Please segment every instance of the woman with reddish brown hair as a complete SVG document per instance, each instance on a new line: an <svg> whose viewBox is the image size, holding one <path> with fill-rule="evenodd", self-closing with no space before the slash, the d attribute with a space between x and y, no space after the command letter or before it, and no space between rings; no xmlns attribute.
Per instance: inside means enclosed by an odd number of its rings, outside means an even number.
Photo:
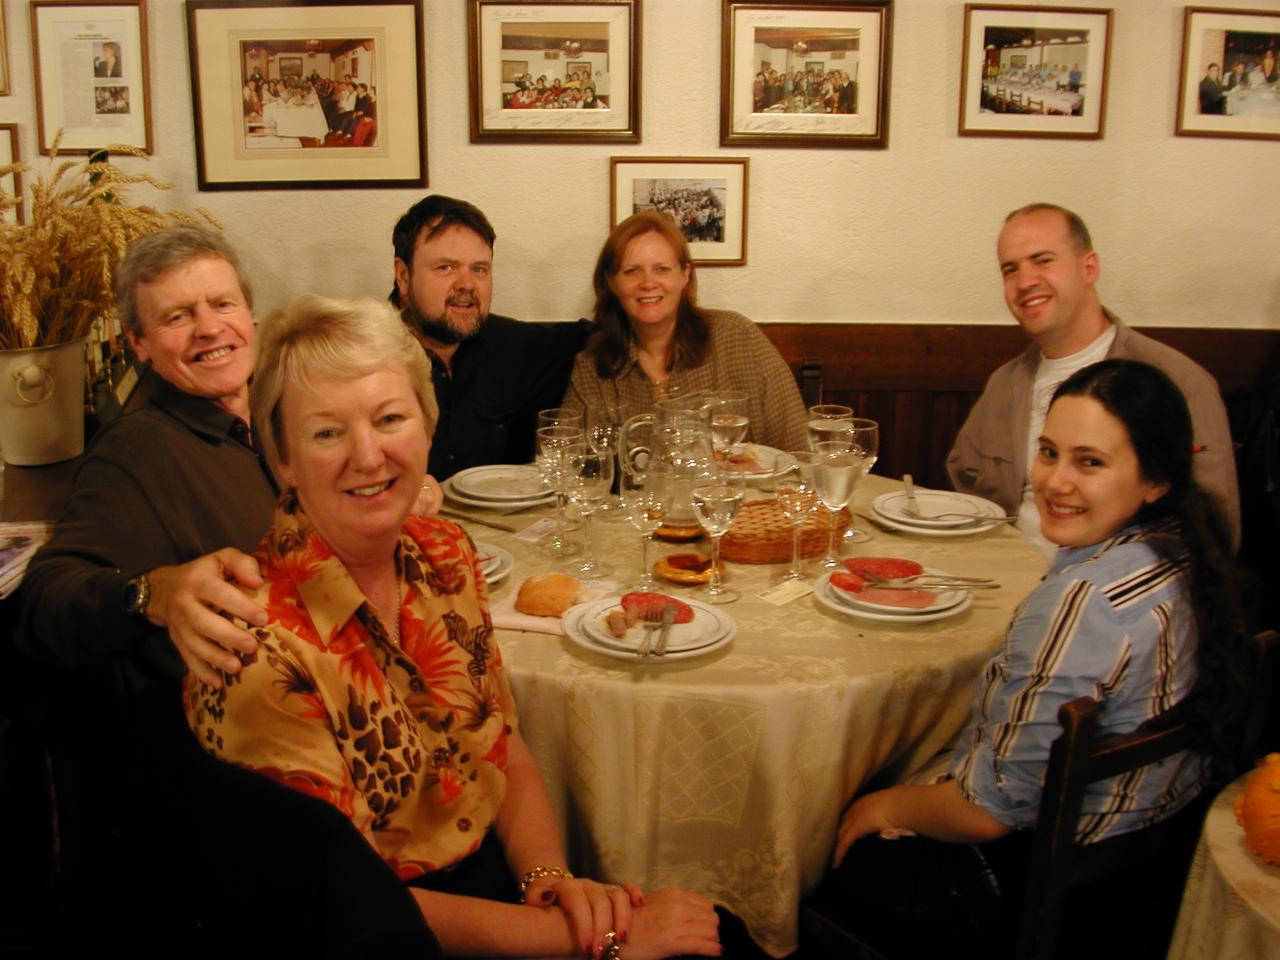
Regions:
<svg viewBox="0 0 1280 960"><path fill-rule="evenodd" d="M784 450L806 447L805 409L790 370L770 342L752 321L735 312L701 308L696 301L696 276L685 238L672 219L648 210L629 217L612 230L598 258L593 277L596 300L593 331L587 345L577 359L563 405L577 409L617 408L623 418L650 411L657 399L698 390L741 390L749 394L750 439Z"/></svg>

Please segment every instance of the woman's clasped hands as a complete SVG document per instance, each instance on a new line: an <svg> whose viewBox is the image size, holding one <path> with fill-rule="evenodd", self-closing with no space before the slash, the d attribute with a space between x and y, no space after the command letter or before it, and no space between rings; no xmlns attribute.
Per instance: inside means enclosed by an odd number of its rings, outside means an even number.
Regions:
<svg viewBox="0 0 1280 960"><path fill-rule="evenodd" d="M549 875L530 882L525 894L527 904L542 906L557 906L564 912L579 950L595 960L611 960L615 957L631 960L650 960L682 954L717 956L722 953L718 937L718 919L711 900L674 888L662 889L647 896L636 884L612 885L584 878Z"/></svg>

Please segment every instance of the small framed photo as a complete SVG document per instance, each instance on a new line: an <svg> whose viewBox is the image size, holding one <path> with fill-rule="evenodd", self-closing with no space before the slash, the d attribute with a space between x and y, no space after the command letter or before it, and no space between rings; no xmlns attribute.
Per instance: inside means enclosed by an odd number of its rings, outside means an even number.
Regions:
<svg viewBox="0 0 1280 960"><path fill-rule="evenodd" d="M1197 7L1186 7L1176 127L1176 135L1257 139L1280 139L1280 12Z"/></svg>
<svg viewBox="0 0 1280 960"><path fill-rule="evenodd" d="M152 148L145 0L88 0L78 3L33 0L30 6L37 114L38 150L48 155L60 134L59 153L86 154L113 144L124 144L151 154Z"/></svg>
<svg viewBox="0 0 1280 960"><path fill-rule="evenodd" d="M422 10L416 0L187 0L188 38L200 190L251 189L414 188L427 185L427 169Z"/></svg>
<svg viewBox="0 0 1280 960"><path fill-rule="evenodd" d="M688 242L694 263L700 266L729 266L746 264L747 233L748 157L612 157L611 162L610 227L614 226L635 213L654 210L665 214L675 221Z"/></svg>
<svg viewBox="0 0 1280 960"><path fill-rule="evenodd" d="M959 135L1096 139L1103 137L1106 106L1112 10L1100 8L966 4L959 120Z"/></svg>
<svg viewBox="0 0 1280 960"><path fill-rule="evenodd" d="M892 0L776 2L765 3L722 0L721 71L721 144L728 145L886 148L888 139L889 72L892 28Z"/></svg>
<svg viewBox="0 0 1280 960"><path fill-rule="evenodd" d="M25 202L22 196L20 174L14 170L0 175L0 190L16 200L16 205L0 210L0 223L9 224L21 224L25 222L23 209ZM0 168L16 165L20 163L17 125L10 123L0 124Z"/></svg>
<svg viewBox="0 0 1280 960"><path fill-rule="evenodd" d="M640 142L640 0L551 0L547 2L502 2L498 0L468 0L468 55L470 98L470 134L472 142Z"/></svg>

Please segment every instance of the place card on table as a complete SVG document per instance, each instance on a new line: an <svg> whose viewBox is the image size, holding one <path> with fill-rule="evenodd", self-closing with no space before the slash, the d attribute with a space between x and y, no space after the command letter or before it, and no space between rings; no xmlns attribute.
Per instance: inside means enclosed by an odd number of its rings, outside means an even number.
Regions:
<svg viewBox="0 0 1280 960"><path fill-rule="evenodd" d="M757 595L761 599L777 606L781 606L812 593L814 588L809 583L798 580L786 580L768 588Z"/></svg>

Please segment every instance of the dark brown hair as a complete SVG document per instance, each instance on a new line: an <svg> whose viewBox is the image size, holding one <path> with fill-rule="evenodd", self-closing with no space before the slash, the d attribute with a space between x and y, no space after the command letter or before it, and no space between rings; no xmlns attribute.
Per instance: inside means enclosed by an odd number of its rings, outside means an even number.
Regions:
<svg viewBox="0 0 1280 960"><path fill-rule="evenodd" d="M687 366L698 366L704 361L709 341L709 328L706 312L696 303L696 277L686 240L675 223L668 216L647 210L633 215L614 227L602 248L593 273L593 282L596 298L593 318L594 322L587 349L594 359L597 375L603 378L612 378L620 372L629 355L629 344L635 336L623 307L607 282L619 272L628 245L637 238L651 232L659 233L671 246L680 267L689 269L689 279L682 292L677 314L671 363L679 356Z"/></svg>

